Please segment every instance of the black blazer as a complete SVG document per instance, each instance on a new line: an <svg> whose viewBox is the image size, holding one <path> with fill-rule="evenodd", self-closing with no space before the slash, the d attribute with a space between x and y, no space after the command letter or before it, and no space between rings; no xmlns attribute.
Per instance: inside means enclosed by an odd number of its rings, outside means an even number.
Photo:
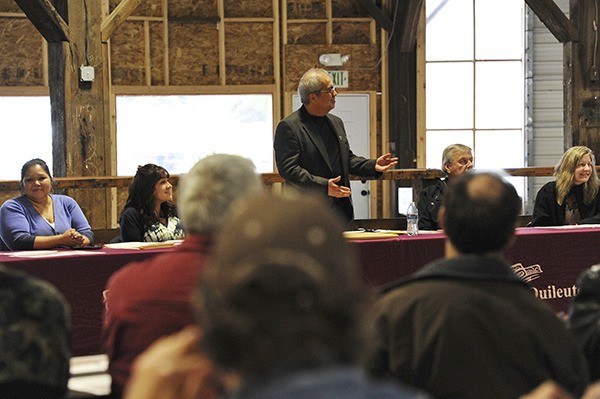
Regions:
<svg viewBox="0 0 600 399"><path fill-rule="evenodd" d="M419 214L418 224L419 230L438 230L440 227L438 218L439 210L441 206L443 198L447 190L447 180L437 179L435 183L421 190L421 191L417 205Z"/></svg>
<svg viewBox="0 0 600 399"><path fill-rule="evenodd" d="M564 225L565 221L565 204L558 206L556 191L556 181L550 181L543 186L537 193L530 226L557 226ZM581 217L580 224L595 224L600 223L600 193L594 200L590 205L583 202L583 185L578 185L571 188L575 195Z"/></svg>
<svg viewBox="0 0 600 399"><path fill-rule="evenodd" d="M316 191L327 197L328 179L335 178L325 144L306 109L303 105L301 108L279 122L275 132L274 144L275 156L279 174L289 183L297 187ZM350 187L349 175L372 177L381 176L375 170L376 160L366 158L353 154L350 149L343 122L340 118L334 115L326 115L327 121L338 138L342 171L340 185ZM350 220L353 218L353 209L351 199L347 198L336 199L328 197L332 205L341 211L343 216Z"/></svg>

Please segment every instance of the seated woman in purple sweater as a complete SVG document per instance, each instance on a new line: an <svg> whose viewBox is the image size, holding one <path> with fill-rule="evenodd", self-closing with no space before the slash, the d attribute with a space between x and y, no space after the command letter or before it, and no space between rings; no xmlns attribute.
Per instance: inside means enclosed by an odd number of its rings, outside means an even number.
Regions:
<svg viewBox="0 0 600 399"><path fill-rule="evenodd" d="M7 201L0 207L0 250L16 250L49 249L59 247L87 246L93 243L94 235L86 218L76 201L70 197L63 195L50 194L52 187L52 179L48 166L43 160L36 158L25 163L21 170L21 180L20 184L22 195Z"/></svg>

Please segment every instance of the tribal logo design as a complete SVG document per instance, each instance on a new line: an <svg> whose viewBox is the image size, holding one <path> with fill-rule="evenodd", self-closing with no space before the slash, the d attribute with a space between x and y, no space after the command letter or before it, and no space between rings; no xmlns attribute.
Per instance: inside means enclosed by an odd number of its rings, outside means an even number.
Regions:
<svg viewBox="0 0 600 399"><path fill-rule="evenodd" d="M521 263L517 263L511 266L511 267L518 277L519 277L528 283L535 280L539 278L543 271L540 265L536 264L526 267L524 267Z"/></svg>

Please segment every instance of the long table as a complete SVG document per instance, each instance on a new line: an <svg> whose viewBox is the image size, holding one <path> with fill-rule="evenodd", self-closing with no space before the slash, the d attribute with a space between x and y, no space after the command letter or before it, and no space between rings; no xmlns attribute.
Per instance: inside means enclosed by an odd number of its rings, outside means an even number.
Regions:
<svg viewBox="0 0 600 399"><path fill-rule="evenodd" d="M129 262L142 260L173 249L171 248L136 250L103 248L97 251L66 252L43 256L29 257L14 257L10 252L0 252L0 263L48 281L58 288L71 306L74 340L73 345L74 355L79 356L101 353L100 338L102 324L103 304L102 293L111 274ZM570 299L577 293L576 280L582 271L600 261L600 228L577 228L563 229L541 228L518 228L514 243L506 252L506 256L515 266L516 271L528 281L536 295L555 309L558 313L567 311ZM428 262L443 257L445 237L443 233L430 233L412 237L402 235L394 238L359 241L353 241L359 255L362 275L369 284L378 287L406 277L419 269Z"/></svg>
<svg viewBox="0 0 600 399"><path fill-rule="evenodd" d="M527 227L517 229L514 241L505 252L506 257L513 265L514 271L527 282L536 296L545 301L559 314L566 314L572 297L577 293L576 281L581 272L592 265L600 263L600 227L578 227L553 228ZM444 248L446 236L442 233L428 233L413 237L402 235L394 238L354 241L358 251L363 278L373 286L381 286L405 278L429 262L444 256Z"/></svg>
<svg viewBox="0 0 600 399"><path fill-rule="evenodd" d="M73 352L74 356L88 355L101 353L100 339L102 326L103 304L103 297L102 293L111 274L129 262L143 260L160 253L172 250L174 248L146 249L142 250L101 248L101 250L76 251L32 251L24 257L16 257L14 253L6 252L0 252L0 263L11 268L21 270L31 275L47 281L54 285L62 294L70 305L73 330Z"/></svg>

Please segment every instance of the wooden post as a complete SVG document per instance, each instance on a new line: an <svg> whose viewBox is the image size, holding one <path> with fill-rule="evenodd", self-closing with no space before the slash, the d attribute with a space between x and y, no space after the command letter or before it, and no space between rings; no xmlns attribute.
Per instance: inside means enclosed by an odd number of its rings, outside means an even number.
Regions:
<svg viewBox="0 0 600 399"><path fill-rule="evenodd" d="M565 140L565 149L574 145L585 145L592 149L596 154L600 154L600 64L598 60L600 27L594 2L571 0L570 5L570 19L578 28L578 42L572 41L565 44L564 55L564 104L565 126L564 136Z"/></svg>
<svg viewBox="0 0 600 399"><path fill-rule="evenodd" d="M102 15L101 2L87 0L79 1L55 0L55 7L69 26L70 42L49 42L49 79L52 114L54 175L58 177L85 176L101 176L107 174L107 162L105 137L109 137L109 122L104 120L108 114L107 87L104 83L105 78L102 45L100 28ZM94 228L109 228L107 204L105 193L74 189L69 192L78 202ZM94 81L80 81L80 66L93 67Z"/></svg>

